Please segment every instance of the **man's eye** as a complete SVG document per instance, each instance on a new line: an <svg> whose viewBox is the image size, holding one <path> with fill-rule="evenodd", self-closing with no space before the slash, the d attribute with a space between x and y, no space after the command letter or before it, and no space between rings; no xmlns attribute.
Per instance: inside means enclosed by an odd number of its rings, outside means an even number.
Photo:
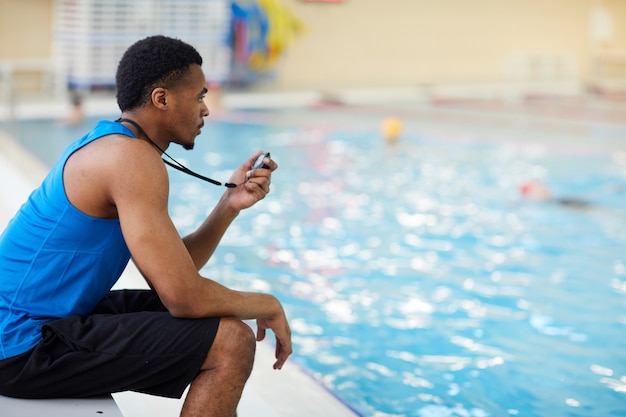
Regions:
<svg viewBox="0 0 626 417"><path fill-rule="evenodd" d="M206 95L203 95L199 97L198 100L200 102L204 100L205 96Z"/></svg>

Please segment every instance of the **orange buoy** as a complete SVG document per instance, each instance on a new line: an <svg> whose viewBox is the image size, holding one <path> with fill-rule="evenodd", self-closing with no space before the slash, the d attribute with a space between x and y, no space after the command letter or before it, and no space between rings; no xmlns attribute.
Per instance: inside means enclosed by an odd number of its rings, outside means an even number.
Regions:
<svg viewBox="0 0 626 417"><path fill-rule="evenodd" d="M394 142L397 141L402 131L402 123L398 118L394 117L387 117L383 122L381 128L382 133L385 139L390 142Z"/></svg>

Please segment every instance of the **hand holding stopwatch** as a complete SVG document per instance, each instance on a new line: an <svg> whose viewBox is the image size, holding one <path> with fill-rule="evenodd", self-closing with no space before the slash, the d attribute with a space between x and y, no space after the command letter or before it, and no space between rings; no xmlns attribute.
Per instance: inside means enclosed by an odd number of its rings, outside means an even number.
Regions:
<svg viewBox="0 0 626 417"><path fill-rule="evenodd" d="M271 157L269 152L259 155L252 165L251 169L253 170L261 168L267 169L271 168L266 164L264 163L264 159L267 157L269 160Z"/></svg>

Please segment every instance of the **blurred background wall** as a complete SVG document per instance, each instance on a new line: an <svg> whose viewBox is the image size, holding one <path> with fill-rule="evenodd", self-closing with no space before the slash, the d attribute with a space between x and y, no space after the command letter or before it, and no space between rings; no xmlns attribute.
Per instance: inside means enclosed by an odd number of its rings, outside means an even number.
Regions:
<svg viewBox="0 0 626 417"><path fill-rule="evenodd" d="M626 0L348 0L333 3L298 0L281 0L304 23L306 30L294 39L276 66L273 77L259 86L270 89L301 89L366 88L414 85L478 84L543 82L556 83L563 82L575 88L620 89L626 82ZM33 65L52 58L55 0L0 0L0 61L20 60L23 65L20 76L28 78L29 62ZM21 89L35 88L38 81L22 82Z"/></svg>
<svg viewBox="0 0 626 417"><path fill-rule="evenodd" d="M314 4L291 0L294 11L308 24L309 32L294 45L282 68L282 82L289 85L353 85L499 81L521 76L525 70L539 77L543 65L546 78L552 70L554 76L588 78L593 55L607 50L626 51L626 1L622 0L437 0L348 0L341 4ZM596 28L596 32L607 31L603 39L594 38L592 17L599 9L610 22L610 28ZM604 25L596 19L596 26Z"/></svg>

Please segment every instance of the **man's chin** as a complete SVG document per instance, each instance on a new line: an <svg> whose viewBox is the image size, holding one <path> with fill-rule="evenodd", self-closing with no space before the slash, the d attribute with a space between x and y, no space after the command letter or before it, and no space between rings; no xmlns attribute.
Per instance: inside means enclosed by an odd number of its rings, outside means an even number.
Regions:
<svg viewBox="0 0 626 417"><path fill-rule="evenodd" d="M186 143L181 146L186 150L192 150L194 148L195 144L195 142L191 142L193 143Z"/></svg>

